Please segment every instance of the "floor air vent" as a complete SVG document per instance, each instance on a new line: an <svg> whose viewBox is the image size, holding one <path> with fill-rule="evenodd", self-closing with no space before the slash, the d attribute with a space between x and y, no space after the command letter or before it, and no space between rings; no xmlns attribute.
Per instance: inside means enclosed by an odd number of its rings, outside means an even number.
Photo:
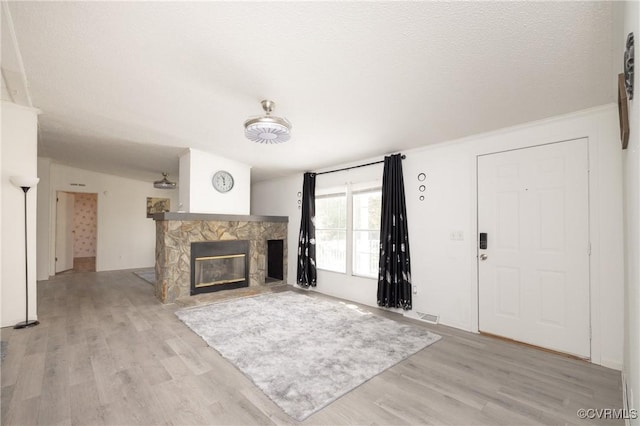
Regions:
<svg viewBox="0 0 640 426"><path fill-rule="evenodd" d="M439 316L437 315L429 314L420 312L416 312L416 315L417 313L419 319L432 324L438 324L439 322Z"/></svg>

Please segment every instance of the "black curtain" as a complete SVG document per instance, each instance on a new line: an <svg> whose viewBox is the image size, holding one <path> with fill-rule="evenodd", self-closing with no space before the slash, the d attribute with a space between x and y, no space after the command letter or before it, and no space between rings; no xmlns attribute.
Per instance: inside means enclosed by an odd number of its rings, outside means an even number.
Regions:
<svg viewBox="0 0 640 426"><path fill-rule="evenodd" d="M379 306L408 309L412 308L412 291L410 268L410 255L406 208L401 155L397 154L385 157L384 164L382 195L382 205L380 239L380 251L377 302Z"/></svg>
<svg viewBox="0 0 640 426"><path fill-rule="evenodd" d="M297 283L303 287L316 286L317 275L316 268L315 211L315 174L308 172L304 174L301 218L298 248Z"/></svg>

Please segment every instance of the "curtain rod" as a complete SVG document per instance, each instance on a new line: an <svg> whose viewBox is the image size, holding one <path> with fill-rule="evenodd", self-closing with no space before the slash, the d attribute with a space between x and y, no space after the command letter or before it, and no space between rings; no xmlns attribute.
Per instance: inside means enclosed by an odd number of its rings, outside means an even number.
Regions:
<svg viewBox="0 0 640 426"><path fill-rule="evenodd" d="M384 159L379 161L363 164L349 167L333 170L316 173L314 174L319 175L333 173L353 169L379 164L384 163ZM402 154L404 155L401 155L401 159L406 159L406 155Z"/></svg>

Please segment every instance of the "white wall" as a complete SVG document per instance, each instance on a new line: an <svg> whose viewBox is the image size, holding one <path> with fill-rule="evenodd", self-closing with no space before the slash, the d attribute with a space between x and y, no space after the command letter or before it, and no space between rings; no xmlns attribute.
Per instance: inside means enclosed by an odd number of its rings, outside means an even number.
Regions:
<svg viewBox="0 0 640 426"><path fill-rule="evenodd" d="M49 278L49 256L50 236L48 231L51 218L50 211L51 200L50 177L51 159L48 158L38 157L37 162L37 171L40 181L38 185L37 202L37 280L45 280Z"/></svg>
<svg viewBox="0 0 640 426"><path fill-rule="evenodd" d="M590 169L590 206L592 252L591 267L591 290L593 327L592 362L620 369L622 364L623 324L622 204L621 155L617 138L617 110L615 104L526 125L405 152L407 159L403 161L412 264L413 284L418 287L413 311L438 314L444 324L471 331L478 330L476 237L476 155L582 137L589 137ZM252 214L289 215L289 247L297 247L300 213L297 207L297 192L301 190L302 178L300 174L292 177L254 184L252 195ZM373 280L320 271L316 291L375 306L377 283ZM382 166L375 166L317 177L317 189L338 182L367 182L381 175ZM425 200L420 203L417 176L421 172L427 173ZM296 269L296 249L289 250L289 282L294 283ZM449 239L451 232L463 232L463 241Z"/></svg>
<svg viewBox="0 0 640 426"><path fill-rule="evenodd" d="M637 99L640 94L638 72L636 68L634 100L629 101L630 136L628 148L623 153L624 187L624 195L625 203L624 207L625 223L624 229L625 241L625 320L624 377L626 381L628 408L640 410L640 135L640 110ZM640 7L637 1L626 1L624 7L624 14L623 33L617 41L616 45L621 52L628 33L633 31L635 38L635 54L638 55L638 39L640 35ZM633 419L630 423L634 425L640 425L640 419ZM616 70L621 73L621 68Z"/></svg>
<svg viewBox="0 0 640 426"><path fill-rule="evenodd" d="M248 215L250 211L250 166L202 151L191 148L180 157L180 210L195 213L211 213ZM232 190L226 193L220 193L212 187L212 177L218 170L224 170L230 173L234 179L234 186Z"/></svg>
<svg viewBox="0 0 640 426"><path fill-rule="evenodd" d="M10 183L9 177L15 175L37 176L37 110L1 101L1 131L1 206L0 210L1 254L0 293L1 306L0 327L10 326L25 320L25 299L24 208L24 191ZM28 218L27 216L28 232L29 319L37 319L36 268L36 202L38 190L37 186L27 192Z"/></svg>
<svg viewBox="0 0 640 426"><path fill-rule="evenodd" d="M289 284L295 284L297 275L297 260L298 236L300 229L300 225L301 211L298 207L297 201L298 199L297 193L302 191L303 174L298 174L289 177L253 184L251 191L251 214L256 215L281 216L288 216L287 247L288 247L288 268L287 275Z"/></svg>
<svg viewBox="0 0 640 426"><path fill-rule="evenodd" d="M179 180L180 184L178 188L179 194L179 201L178 208L175 210L182 212L189 212L190 202L190 174L191 168L190 163L191 155L188 149L179 158Z"/></svg>
<svg viewBox="0 0 640 426"><path fill-rule="evenodd" d="M55 203L57 191L98 193L96 269L101 271L148 267L155 265L155 222L146 216L146 197L171 198L171 211L176 211L178 199L177 190L162 190L153 188L152 182L147 182L79 169L51 162L49 189L50 187L49 222L47 228L39 231L38 250L45 250L42 246L47 244L46 236L49 236L47 252L49 261L47 266L49 275L55 275ZM82 184L86 186L75 186L71 183ZM39 276L44 275L45 271L39 271Z"/></svg>

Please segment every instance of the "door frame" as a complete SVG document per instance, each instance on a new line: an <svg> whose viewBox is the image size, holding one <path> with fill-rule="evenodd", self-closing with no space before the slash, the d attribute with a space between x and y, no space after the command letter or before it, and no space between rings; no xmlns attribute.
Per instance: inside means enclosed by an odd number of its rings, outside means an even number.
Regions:
<svg viewBox="0 0 640 426"><path fill-rule="evenodd" d="M592 317L592 308L593 304L591 282L592 281L591 272L592 261L590 248L591 246L591 215L590 188L590 168L589 139L585 137L583 138L576 138L518 148L504 150L495 152L476 155L476 195L478 194L479 186L478 171L479 167L480 157L518 151L576 141L584 141L586 150L587 170L587 235L588 245L583 249L588 252L587 258L588 262L588 269L587 273L588 283L588 315L589 341L589 356L586 358L578 357L581 359L591 360L592 354ZM477 283L477 297L478 301L477 305L478 309L477 311L478 331L479 333L480 301L479 293L480 281L479 271L480 265L479 254L479 244L475 243L476 252L475 257L476 261ZM479 232L478 219L480 207L480 199L476 196L475 204L476 216L476 236L479 236ZM539 346L544 349L553 350L543 346ZM513 340L508 337L503 337L508 340ZM574 356L573 354L567 353L567 355ZM528 344L526 342L521 343Z"/></svg>
<svg viewBox="0 0 640 426"><path fill-rule="evenodd" d="M600 189L599 183L600 173L597 158L598 147L597 141L589 135L597 134L593 129L583 129L580 135L572 134L565 137L546 134L528 135L530 137L510 140L506 144L504 138L497 138L494 142L478 143L478 150L470 157L471 193L472 207L471 218L471 233L469 246L471 266L471 301L470 312L472 332L479 333L479 281L478 258L478 156L493 154L514 150L564 142L580 139L586 139L587 143L588 170L588 194L589 236L591 248L589 259L590 326L591 334L590 350L591 354L591 362L602 365L601 347L602 343L600 309L600 297L602 286L599 263L600 255L600 235L598 226L600 221L600 214L598 210Z"/></svg>
<svg viewBox="0 0 640 426"><path fill-rule="evenodd" d="M79 188L62 188L52 185L50 192L50 199L49 212L50 216L49 227L49 276L52 277L56 275L55 271L56 267L55 256L56 258L56 239L57 211L57 205L56 196L58 192L78 193L87 194L96 194L96 271L99 271L98 265L99 251L99 233L100 221L99 210L101 195L97 190L82 190Z"/></svg>

